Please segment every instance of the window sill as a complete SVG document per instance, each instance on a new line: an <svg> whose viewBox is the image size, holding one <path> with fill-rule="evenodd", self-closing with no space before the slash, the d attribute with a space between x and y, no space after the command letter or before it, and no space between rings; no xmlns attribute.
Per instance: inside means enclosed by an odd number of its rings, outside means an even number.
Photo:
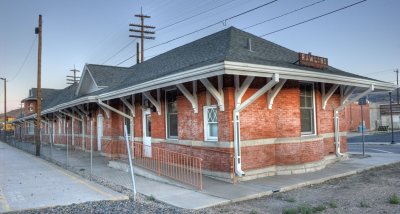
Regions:
<svg viewBox="0 0 400 214"><path fill-rule="evenodd" d="M165 143L166 141L168 144L168 142L172 143L176 143L180 140L177 138L169 138L165 139Z"/></svg>

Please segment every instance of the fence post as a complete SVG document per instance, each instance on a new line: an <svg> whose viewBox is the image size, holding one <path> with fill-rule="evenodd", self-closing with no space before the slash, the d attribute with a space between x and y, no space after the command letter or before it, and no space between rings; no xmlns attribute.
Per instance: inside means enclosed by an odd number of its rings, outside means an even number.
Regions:
<svg viewBox="0 0 400 214"><path fill-rule="evenodd" d="M69 129L68 120L67 123L66 128L67 126L66 135L66 165L68 168L69 158L69 154L67 153L69 153L68 149L69 151L68 144L69 140L68 139L69 135L68 137L68 127Z"/></svg>
<svg viewBox="0 0 400 214"><path fill-rule="evenodd" d="M133 168L131 156L129 142L128 134L127 133L127 128L125 124L124 127L124 134L127 150L129 162L130 169L132 181L133 188L134 194L134 201L136 198L136 191L135 180Z"/></svg>
<svg viewBox="0 0 400 214"><path fill-rule="evenodd" d="M199 174L200 178L200 191L202 191L202 161L200 158L200 168L199 166L200 176Z"/></svg>
<svg viewBox="0 0 400 214"><path fill-rule="evenodd" d="M92 180L92 176L93 162L93 120L91 117L90 122L90 131L91 129L90 134L90 180Z"/></svg>

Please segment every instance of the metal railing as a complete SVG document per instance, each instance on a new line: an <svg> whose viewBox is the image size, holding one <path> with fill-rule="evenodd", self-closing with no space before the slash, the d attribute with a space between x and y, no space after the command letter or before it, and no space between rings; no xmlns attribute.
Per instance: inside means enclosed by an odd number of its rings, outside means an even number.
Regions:
<svg viewBox="0 0 400 214"><path fill-rule="evenodd" d="M202 191L202 159L197 157L176 152L165 149L155 146L149 146L139 143L133 143L133 154L134 164L154 172L158 174L158 175L162 175L195 187Z"/></svg>

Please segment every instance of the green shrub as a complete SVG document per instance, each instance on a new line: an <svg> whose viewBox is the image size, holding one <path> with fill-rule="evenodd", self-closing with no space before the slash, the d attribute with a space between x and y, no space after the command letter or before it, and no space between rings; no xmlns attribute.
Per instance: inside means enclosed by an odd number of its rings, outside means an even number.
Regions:
<svg viewBox="0 0 400 214"><path fill-rule="evenodd" d="M297 214L298 209L296 208L286 208L288 209L283 209L282 212L282 214Z"/></svg>
<svg viewBox="0 0 400 214"><path fill-rule="evenodd" d="M248 213L251 214L256 214L259 213L255 210L252 210Z"/></svg>
<svg viewBox="0 0 400 214"><path fill-rule="evenodd" d="M389 201L390 204L400 204L400 200L399 196L397 196L394 192L394 194L390 196Z"/></svg>
<svg viewBox="0 0 400 214"><path fill-rule="evenodd" d="M322 204L319 205L315 207L313 207L313 211L316 212L321 212L325 210L327 208Z"/></svg>
<svg viewBox="0 0 400 214"><path fill-rule="evenodd" d="M370 207L366 201L365 200L365 199L360 202L360 207L365 208L369 208Z"/></svg>
<svg viewBox="0 0 400 214"><path fill-rule="evenodd" d="M286 197L285 201L292 203L296 201L295 198L291 197L287 198Z"/></svg>
<svg viewBox="0 0 400 214"><path fill-rule="evenodd" d="M305 214L311 214L313 213L313 209L310 205L306 204L304 204L298 207L298 213Z"/></svg>
<svg viewBox="0 0 400 214"><path fill-rule="evenodd" d="M337 208L337 205L335 201L333 199L329 204L331 208Z"/></svg>

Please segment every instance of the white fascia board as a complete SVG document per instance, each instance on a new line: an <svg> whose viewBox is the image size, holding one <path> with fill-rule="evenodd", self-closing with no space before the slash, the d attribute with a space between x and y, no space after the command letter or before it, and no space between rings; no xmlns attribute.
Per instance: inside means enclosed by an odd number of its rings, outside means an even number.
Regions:
<svg viewBox="0 0 400 214"><path fill-rule="evenodd" d="M122 89L116 91L105 93L98 96L102 100L107 100L126 96L140 93L156 89L176 85L182 83L193 81L224 74L224 63L221 62L211 65L189 70L184 72L180 72L176 74L169 75L164 77L149 81L133 86Z"/></svg>
<svg viewBox="0 0 400 214"><path fill-rule="evenodd" d="M305 81L320 82L328 83L333 84L348 85L366 88L370 88L370 85L374 85L376 89L387 90L393 90L397 88L395 84L376 81L359 78L349 77L339 75L335 75L326 73L321 73L298 69L287 68L272 66L244 63L225 61L225 74L238 75L256 76L263 77L271 77L275 73L279 74L281 79L289 79Z"/></svg>
<svg viewBox="0 0 400 214"><path fill-rule="evenodd" d="M52 113L53 112L57 112L60 110L78 105L84 104L87 103L96 103L97 101L97 97L95 96L91 96L87 97L83 97L75 100L69 101L71 102L63 103L61 104L45 110L41 112L43 113L42 114Z"/></svg>
<svg viewBox="0 0 400 214"><path fill-rule="evenodd" d="M83 72L80 79L79 84L76 90L75 95L78 96L80 91L85 78L85 75L89 75L94 84L97 89L98 90L102 88L104 88L107 86L103 86L99 87L96 82L89 69L87 66L87 64L85 64L83 71Z"/></svg>
<svg viewBox="0 0 400 214"><path fill-rule="evenodd" d="M83 83L82 83L84 78L86 74L87 66L87 64L84 65L86 66L84 66L82 74L77 88L75 92L76 97L79 93L80 89L81 88Z"/></svg>

